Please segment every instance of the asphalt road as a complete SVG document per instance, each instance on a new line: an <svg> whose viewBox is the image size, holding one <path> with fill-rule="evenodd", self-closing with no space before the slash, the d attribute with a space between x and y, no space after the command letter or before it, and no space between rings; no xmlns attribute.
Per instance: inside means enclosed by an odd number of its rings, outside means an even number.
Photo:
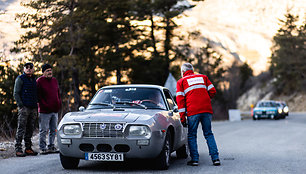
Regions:
<svg viewBox="0 0 306 174"><path fill-rule="evenodd" d="M79 173L173 173L203 173L208 174L212 173L237 174L250 174L254 173L259 174L269 174L273 173L278 174L286 173L299 174L306 173L306 113L295 113L283 120L260 120L256 121L250 120L246 120L234 122L225 121L219 122L213 122L213 129L218 146L222 165L217 167L212 165L208 153L206 144L201 132L199 131L198 137L200 157L200 165L195 167L187 166L186 163L189 159L176 159L175 154L172 154L172 161L169 170L165 171L154 170L151 166L152 161L146 160L131 160L127 162L119 163L112 163L90 162L81 160L78 170L64 170L60 163L58 154L41 155L34 157L0 159L0 174L20 174L28 173L35 174L42 173L46 174Z"/></svg>

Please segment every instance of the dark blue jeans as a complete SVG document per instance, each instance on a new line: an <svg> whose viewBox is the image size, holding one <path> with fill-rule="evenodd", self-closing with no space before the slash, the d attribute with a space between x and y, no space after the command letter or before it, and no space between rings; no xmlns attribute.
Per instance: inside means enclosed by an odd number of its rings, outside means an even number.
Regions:
<svg viewBox="0 0 306 174"><path fill-rule="evenodd" d="M188 123L188 143L190 151L190 156L192 160L197 161L199 160L199 156L197 144L197 131L199 123L201 123L204 136L206 140L206 142L208 146L209 151L209 155L210 155L212 160L214 160L219 159L219 155L217 147L214 136L212 132L211 125L212 114L208 113L203 113L194 115L187 117Z"/></svg>

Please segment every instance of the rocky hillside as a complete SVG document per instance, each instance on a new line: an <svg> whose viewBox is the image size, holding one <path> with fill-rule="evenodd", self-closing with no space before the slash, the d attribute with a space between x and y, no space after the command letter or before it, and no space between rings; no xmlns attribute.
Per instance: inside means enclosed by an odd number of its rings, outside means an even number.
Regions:
<svg viewBox="0 0 306 174"><path fill-rule="evenodd" d="M253 67L256 74L267 69L267 59L270 55L270 48L272 45L272 38L279 27L279 23L278 19L283 18L288 9L293 13L300 15L301 19L305 18L306 4L304 0L253 0L249 1L237 0L206 0L196 4L198 5L185 13L187 15L177 20L177 23L182 26L181 31L190 31L197 30L201 31L204 37L202 40L209 40L224 54L239 60L248 62ZM17 40L22 32L18 23L14 20L16 13L30 11L19 4L29 0L0 0L0 56L4 55L10 60L15 60L22 57L22 55L12 55L9 51L13 41ZM194 2L188 1L192 4Z"/></svg>
<svg viewBox="0 0 306 174"><path fill-rule="evenodd" d="M291 95L285 96L287 95L276 95L274 94L274 90L273 83L272 85L273 80L271 80L263 83L259 83L252 88L241 96L237 101L237 108L241 110L242 111L250 111L251 109L251 103L255 106L258 101L263 100L270 100L285 101L289 107L290 111L297 112L305 112L306 110L306 94L304 94L298 93L293 91Z"/></svg>
<svg viewBox="0 0 306 174"><path fill-rule="evenodd" d="M23 55L17 55L10 52L10 50L13 46L13 42L19 39L20 34L22 34L23 30L21 29L19 24L15 19L16 14L21 12L25 12L30 11L20 5L21 2L25 2L26 1L18 0L0 0L0 54L1 60L0 62L8 60L12 60L15 61L23 58Z"/></svg>
<svg viewBox="0 0 306 174"><path fill-rule="evenodd" d="M224 56L229 61L233 57L238 60L247 62L253 69L255 75L267 70L268 66L268 59L271 55L271 49L273 37L280 26L279 19L284 19L284 15L289 11L294 14L300 16L301 22L306 16L306 4L304 0L268 0L264 1L260 0L245 1L239 0L205 0L186 13L188 16L178 20L184 31L188 31L199 30L203 35L202 41L209 40ZM286 101L291 111L306 111L306 94L301 94L294 92L289 96L278 96L274 94L273 80L269 80L264 82L258 81L256 85L238 99L237 104L238 109L249 112L251 104L256 104L258 100L266 99Z"/></svg>
<svg viewBox="0 0 306 174"><path fill-rule="evenodd" d="M185 14L189 15L178 20L184 31L190 31L197 30L201 31L204 36L203 40L208 39L226 55L230 56L230 55L242 61L247 61L252 67L256 75L268 68L267 58L271 55L270 49L272 45L272 39L279 27L279 19L283 19L285 13L289 10L294 14L300 15L301 19L305 18L306 4L304 0L253 0L249 1L237 0L205 0Z"/></svg>

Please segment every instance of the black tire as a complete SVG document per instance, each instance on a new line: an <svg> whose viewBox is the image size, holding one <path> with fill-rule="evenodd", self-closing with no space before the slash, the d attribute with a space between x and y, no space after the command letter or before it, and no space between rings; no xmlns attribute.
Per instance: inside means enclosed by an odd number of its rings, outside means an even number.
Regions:
<svg viewBox="0 0 306 174"><path fill-rule="evenodd" d="M60 160L63 168L66 169L73 169L77 168L80 160L81 159L70 157L65 156L60 153Z"/></svg>
<svg viewBox="0 0 306 174"><path fill-rule="evenodd" d="M253 116L253 120L256 120L255 116L254 118Z"/></svg>
<svg viewBox="0 0 306 174"><path fill-rule="evenodd" d="M171 147L171 135L169 131L168 130L165 138L165 140L164 145L161 152L157 158L155 160L156 168L160 170L167 170L169 168L170 164Z"/></svg>
<svg viewBox="0 0 306 174"><path fill-rule="evenodd" d="M188 157L189 153L188 149L186 144L184 144L184 145L177 150L176 149L176 154L177 158L186 159Z"/></svg>

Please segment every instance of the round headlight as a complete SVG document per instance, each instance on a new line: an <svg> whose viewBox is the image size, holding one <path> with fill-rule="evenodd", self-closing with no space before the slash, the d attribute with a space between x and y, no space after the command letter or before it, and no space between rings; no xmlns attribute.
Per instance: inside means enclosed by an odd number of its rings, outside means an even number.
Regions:
<svg viewBox="0 0 306 174"><path fill-rule="evenodd" d="M74 124L72 125L65 125L63 129L64 134L69 135L77 135L81 134L81 128L79 124Z"/></svg>
<svg viewBox="0 0 306 174"><path fill-rule="evenodd" d="M289 112L289 109L286 105L284 108L284 112L287 113Z"/></svg>
<svg viewBox="0 0 306 174"><path fill-rule="evenodd" d="M130 126L129 131L129 135L134 136L149 136L151 135L151 131L150 131L149 127L145 126Z"/></svg>
<svg viewBox="0 0 306 174"><path fill-rule="evenodd" d="M280 108L278 108L278 113L282 113L282 109Z"/></svg>

